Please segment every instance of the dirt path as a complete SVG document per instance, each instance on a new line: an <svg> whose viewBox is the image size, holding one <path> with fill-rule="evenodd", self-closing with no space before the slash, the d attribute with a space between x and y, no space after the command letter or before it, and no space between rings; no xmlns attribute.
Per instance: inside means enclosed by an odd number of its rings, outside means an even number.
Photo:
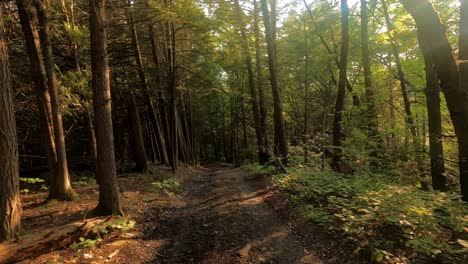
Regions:
<svg viewBox="0 0 468 264"><path fill-rule="evenodd" d="M331 263L337 261L323 256L320 250L314 250L314 245L310 245L311 241L297 232L290 222L285 219L269 204L264 201L269 194L268 180L261 177L256 177L240 169L233 169L214 166L208 167L207 172L194 177L188 181L182 204L169 208L162 214L166 216L153 231L149 233L147 239L163 241L165 246L159 249L158 256L150 263L289 263Z"/></svg>

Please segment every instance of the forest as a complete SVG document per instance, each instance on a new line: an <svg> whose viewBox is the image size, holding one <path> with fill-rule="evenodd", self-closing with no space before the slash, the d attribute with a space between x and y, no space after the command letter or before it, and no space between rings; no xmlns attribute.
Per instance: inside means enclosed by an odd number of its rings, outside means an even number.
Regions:
<svg viewBox="0 0 468 264"><path fill-rule="evenodd" d="M0 263L387 263L468 263L468 0L66 0L0 0Z"/></svg>

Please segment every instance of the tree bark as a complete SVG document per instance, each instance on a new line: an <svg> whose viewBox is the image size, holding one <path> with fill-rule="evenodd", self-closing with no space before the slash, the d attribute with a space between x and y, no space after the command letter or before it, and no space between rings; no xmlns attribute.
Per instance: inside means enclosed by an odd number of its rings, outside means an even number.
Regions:
<svg viewBox="0 0 468 264"><path fill-rule="evenodd" d="M254 120L254 124L256 135L257 144L259 160L262 164L264 155L263 150L264 147L262 131L260 123L259 108L257 99L257 95L255 85L253 68L252 64L252 60L249 49L248 37L245 29L245 25L242 16L244 15L238 0L234 0L234 3L240 30L241 34L241 44L243 52L245 64L246 64L248 76L248 83L253 116Z"/></svg>
<svg viewBox="0 0 468 264"><path fill-rule="evenodd" d="M444 174L445 170L443 151L442 131L440 101L440 89L436 73L431 58L425 56L426 86L425 91L428 115L429 133L429 140L430 150L429 150L431 162L431 172L433 189L437 190L444 191L446 187L446 178Z"/></svg>
<svg viewBox="0 0 468 264"><path fill-rule="evenodd" d="M339 169L342 158L342 149L341 151L342 143L342 118L344 109L345 95L345 88L347 77L348 52L349 42L349 10L347 0L341 0L342 18L341 17L342 31L342 40L340 60L340 72L338 86L338 92L336 101L334 118L333 125L333 142L334 152L332 164L332 167L337 170Z"/></svg>
<svg viewBox="0 0 468 264"><path fill-rule="evenodd" d="M262 138L263 145L262 148L262 157L260 157L260 164L265 164L270 158L268 142L267 123L267 110L265 96L264 92L265 86L265 82L263 72L263 64L260 33L259 18L259 9L257 0L254 0L254 26L253 24L255 35L256 63L257 79L257 85L259 96L259 117L260 131Z"/></svg>
<svg viewBox="0 0 468 264"><path fill-rule="evenodd" d="M446 28L441 22L439 17L431 3L427 0L414 1L408 0L400 0L404 7L413 17L416 23L417 27L421 51L432 58L440 82L440 86L445 96L452 121L458 141L459 153L459 162L461 193L463 201L468 201L468 104L466 100L465 94L460 84L463 80L463 75L459 74L452 50L447 38L446 32ZM463 62L460 66L460 72L463 72L463 68L468 66Z"/></svg>
<svg viewBox="0 0 468 264"><path fill-rule="evenodd" d="M365 88L366 100L368 128L368 134L374 143L378 143L378 119L375 104L373 87L372 80L371 63L370 59L369 40L368 17L367 0L361 0L361 41L362 55L364 74L364 84ZM378 148L376 144L371 152L372 156L377 157L378 155L377 150Z"/></svg>
<svg viewBox="0 0 468 264"><path fill-rule="evenodd" d="M150 172L150 169L148 161L144 144L143 132L142 132L140 115L138 109L135 99L133 94L128 103L128 115L130 127L130 132L134 150L134 157L136 165L135 170L142 173L146 173Z"/></svg>
<svg viewBox="0 0 468 264"><path fill-rule="evenodd" d="M107 43L107 37L105 27L106 16L105 13L105 0L89 0L90 27L91 47L91 60L92 78L93 100L95 119L95 127L97 147L97 152L96 173L100 179L99 190L99 202L96 208L92 212L94 215L123 214L120 205L118 187L116 177L116 171L112 117L111 93L109 73Z"/></svg>
<svg viewBox="0 0 468 264"><path fill-rule="evenodd" d="M399 80L404 104L404 108L406 116L405 117L405 121L410 130L412 137L414 143L418 144L416 129L409 99L406 79L400 59L399 50L396 41L393 36L394 26L390 18L387 5L386 0L382 0L383 11L388 31L387 30L387 35L389 36L392 49L392 54L394 58L397 69L397 75Z"/></svg>
<svg viewBox="0 0 468 264"><path fill-rule="evenodd" d="M73 191L70 182L70 178L67 161L67 157L65 139L63 129L62 112L60 104L59 93L51 42L50 39L50 31L49 29L47 8L43 0L35 0L35 4L39 20L40 38L45 68L47 76L47 83L49 88L50 94L55 141L57 162L56 165L56 172L55 177L49 189L49 199L71 200L76 195Z"/></svg>
<svg viewBox="0 0 468 264"><path fill-rule="evenodd" d="M13 95L7 43L5 37L5 30L3 22L3 6L0 4L0 99L0 169L0 239L0 243L18 236L21 225L21 217L22 209L20 199L19 181L18 152L16 131L15 114L13 104Z"/></svg>
<svg viewBox="0 0 468 264"><path fill-rule="evenodd" d="M49 90L47 83L47 76L42 54L37 27L37 14L33 4L32 0L16 0L20 21L25 41L27 51L30 62L31 71L34 84L35 91L37 95L38 107L40 116L41 134L41 143L47 154L48 159L49 179L50 186L53 184L53 179L55 179L57 158L55 144L51 100Z"/></svg>
<svg viewBox="0 0 468 264"><path fill-rule="evenodd" d="M273 99L274 111L275 153L279 154L284 164L288 164L288 146L285 128L281 97L281 92L279 86L277 73L276 52L275 48L276 46L276 29L273 28L272 21L277 19L274 17L270 17L270 13L267 0L261 0L261 6L265 28L265 35L266 39L268 56L270 77Z"/></svg>

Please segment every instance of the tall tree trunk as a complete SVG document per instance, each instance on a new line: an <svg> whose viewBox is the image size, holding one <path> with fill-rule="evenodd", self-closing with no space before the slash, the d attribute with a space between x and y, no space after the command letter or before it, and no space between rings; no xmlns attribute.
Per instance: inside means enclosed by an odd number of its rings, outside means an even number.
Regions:
<svg viewBox="0 0 468 264"><path fill-rule="evenodd" d="M134 95L132 94L130 99L128 103L128 116L130 127L130 132L134 150L134 157L136 165L135 170L139 172L146 173L150 172L150 169L148 161L144 144L143 132L142 132L140 115L138 109L135 99Z"/></svg>
<svg viewBox="0 0 468 264"><path fill-rule="evenodd" d="M259 20L259 9L257 0L254 0L254 26L253 24L255 35L256 63L257 79L257 84L259 96L259 119L260 131L262 138L263 145L261 151L260 164L265 164L270 158L268 142L267 123L267 110L265 96L264 92L265 86L263 71L263 62L262 55L260 31Z"/></svg>
<svg viewBox="0 0 468 264"><path fill-rule="evenodd" d="M166 37L167 43L167 53L168 71L167 75L169 100L169 112L170 116L169 120L170 130L169 128L170 134L169 136L170 140L170 149L169 154L170 164L174 173L177 169L178 165L178 143L177 114L177 99L176 76L176 53L175 32L173 22L167 24L167 33Z"/></svg>
<svg viewBox="0 0 468 264"><path fill-rule="evenodd" d="M367 0L361 0L361 40L362 56L364 72L364 81L366 97L367 116L368 128L369 135L374 143L378 143L378 119L375 105L373 88L370 56L369 45L368 13L367 6ZM378 146L373 146L372 156L377 157L377 152Z"/></svg>
<svg viewBox="0 0 468 264"><path fill-rule="evenodd" d="M304 145L303 143L304 149L304 163L308 163L308 143L310 138L309 125L309 99L310 95L309 82L308 74L309 68L309 50L308 43L307 28L305 22L304 23L304 41L305 45L304 68L304 133Z"/></svg>
<svg viewBox="0 0 468 264"><path fill-rule="evenodd" d="M41 128L41 143L47 154L49 174L49 181L51 185L56 174L56 168L57 158L55 145L51 102L49 90L47 83L47 76L44 63L42 58L42 54L38 32L36 24L38 24L36 11L31 0L17 0L17 4L20 21L25 40L26 47L30 63L32 76L37 97Z"/></svg>
<svg viewBox="0 0 468 264"><path fill-rule="evenodd" d="M8 49L5 37L5 30L3 22L3 6L0 4L0 99L0 137L0 208L0 243L13 238L18 235L21 224L21 217L22 209L20 199L19 180L18 151L16 131L15 114L13 104L13 95L10 68L8 57Z"/></svg>
<svg viewBox="0 0 468 264"><path fill-rule="evenodd" d="M112 117L111 93L110 86L108 58L106 29L105 0L89 0L90 27L91 47L91 59L92 79L93 99L95 118L97 149L96 174L99 175L100 182L99 187L99 202L97 206L93 211L93 215L123 214L120 205L119 195L116 175L116 171Z"/></svg>
<svg viewBox="0 0 468 264"><path fill-rule="evenodd" d="M252 61L249 49L248 37L245 29L245 25L242 16L244 15L238 0L234 0L234 2L241 34L241 43L243 51L244 59L246 64L248 76L248 83L251 103L255 129L257 142L259 162L263 162L262 160L264 156L263 149L264 147L262 131L260 122L259 109L254 79L255 79L253 70Z"/></svg>
<svg viewBox="0 0 468 264"><path fill-rule="evenodd" d="M273 25L272 21L277 19L274 17L270 17L270 13L267 0L261 0L261 6L265 28L265 35L266 39L268 56L270 77L273 98L274 112L274 123L275 153L279 154L284 164L288 164L288 146L285 128L282 106L281 94L278 81L276 55L276 30Z"/></svg>
<svg viewBox="0 0 468 264"><path fill-rule="evenodd" d="M464 78L459 78L459 74L452 50L447 38L446 32L446 28L442 23L432 4L427 0L412 1L410 0L400 0L404 7L413 17L416 23L417 27L421 51L432 58L439 79L441 84L441 88L445 96L447 104L458 141L459 153L459 162L461 193L463 201L468 201L468 104L466 100L465 94L460 84ZM465 65L462 62L461 68ZM460 69L460 73L464 70Z"/></svg>
<svg viewBox="0 0 468 264"><path fill-rule="evenodd" d="M50 94L55 142L57 159L56 168L56 173L55 178L49 190L49 199L53 199L70 200L75 195L70 184L70 177L68 169L66 149L65 138L63 130L62 112L60 104L59 93L51 42L50 39L50 32L48 22L47 6L45 5L44 0L35 0L35 3L39 20L40 36L41 43L45 67L47 75L47 83L49 88Z"/></svg>
<svg viewBox="0 0 468 264"><path fill-rule="evenodd" d="M347 0L341 0L342 18L341 17L342 31L342 42L340 60L340 72L338 86L338 92L336 101L334 118L333 127L333 140L334 152L332 165L335 169L339 169L342 156L342 152L341 148L342 144L342 118L344 109L345 95L345 88L347 77L348 52L349 42L349 10Z"/></svg>
<svg viewBox="0 0 468 264"><path fill-rule="evenodd" d="M405 121L410 130L413 140L413 144L418 144L416 129L409 99L406 79L400 59L400 55L396 40L394 38L394 26L390 18L387 5L386 0L382 0L382 6L387 28L388 29L387 34L389 36L390 42L392 49L392 54L394 58L397 69L397 75L399 80L404 104L404 108L406 116L405 117Z"/></svg>
<svg viewBox="0 0 468 264"><path fill-rule="evenodd" d="M338 57L337 52L334 51L326 41L324 37L320 34L316 33L325 49L327 50L328 55L332 57L335 63L338 68L338 70L341 70L340 66L341 64ZM347 78L346 83L346 87L349 93L352 94L353 101L353 105L356 106L361 106L362 104L360 97L355 93L354 92L353 86L349 81ZM307 0L303 0L304 5L306 8L308 14L314 24L314 26L318 28L319 26L315 20L314 21L315 18L313 13L306 1ZM334 46L336 46L336 43L333 43Z"/></svg>
<svg viewBox="0 0 468 264"><path fill-rule="evenodd" d="M437 190L444 191L446 186L446 178L444 174L445 170L443 151L443 146L440 101L440 89L439 84L432 60L430 57L425 58L426 84L425 90L427 107L429 130L429 140L430 150L429 150L431 162L431 172L433 189Z"/></svg>

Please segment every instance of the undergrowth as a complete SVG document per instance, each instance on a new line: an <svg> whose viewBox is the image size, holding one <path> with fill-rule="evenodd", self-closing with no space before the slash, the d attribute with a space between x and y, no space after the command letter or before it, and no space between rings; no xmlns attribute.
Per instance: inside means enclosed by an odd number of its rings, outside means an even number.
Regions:
<svg viewBox="0 0 468 264"><path fill-rule="evenodd" d="M371 251L373 261L381 262L403 252L409 255L416 253L421 256L426 256L436 259L442 256L465 256L468 251L468 205L460 200L458 195L448 193L424 191L413 185L403 185L395 184L390 177L383 175L345 175L332 172L313 172L305 168L291 169L289 173L273 175L273 180L280 190L288 194L303 213L305 218L318 224L330 231L343 234L356 245L356 252L366 249ZM253 171L258 171L258 167L248 167Z"/></svg>

